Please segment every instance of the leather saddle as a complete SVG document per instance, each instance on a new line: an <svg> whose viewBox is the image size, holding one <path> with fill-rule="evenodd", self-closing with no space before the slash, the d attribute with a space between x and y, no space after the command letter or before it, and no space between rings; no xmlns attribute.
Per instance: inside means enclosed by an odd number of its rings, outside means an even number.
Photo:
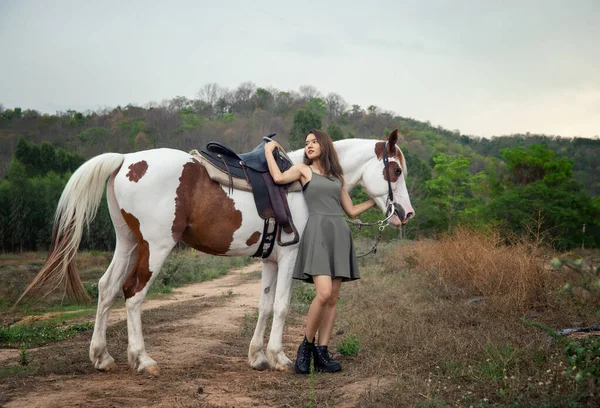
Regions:
<svg viewBox="0 0 600 408"><path fill-rule="evenodd" d="M242 189L252 191L259 216L266 221L258 251L253 256L267 258L273 249L274 237L280 246L286 246L298 243L300 238L297 230L293 222L287 201L287 194L290 189L290 185L279 185L274 182L269 172L264 149L265 144L276 135L273 133L263 138L263 141L250 152L239 154L223 144L215 141L208 142L206 150L202 150L198 153L203 159L205 166L207 162L221 173L227 175L229 191L240 187L240 182L251 187ZM275 160L279 168L283 172L289 169L293 164L282 149L278 148L273 152ZM293 240L281 242L281 230L294 235ZM270 229L269 220L274 220L275 225ZM222 180L215 180L224 184Z"/></svg>

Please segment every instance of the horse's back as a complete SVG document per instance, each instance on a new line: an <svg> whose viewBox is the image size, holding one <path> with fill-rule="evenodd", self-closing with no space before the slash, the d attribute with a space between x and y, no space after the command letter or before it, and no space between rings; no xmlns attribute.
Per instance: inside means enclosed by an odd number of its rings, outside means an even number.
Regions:
<svg viewBox="0 0 600 408"><path fill-rule="evenodd" d="M165 222L172 222L172 217L175 212L175 200L180 183L180 178L186 164L194 161L193 157L187 153L179 150L165 148L161 148L125 154L122 166L114 175L114 194L120 210L133 215L139 219L144 218L160 223L162 218Z"/></svg>

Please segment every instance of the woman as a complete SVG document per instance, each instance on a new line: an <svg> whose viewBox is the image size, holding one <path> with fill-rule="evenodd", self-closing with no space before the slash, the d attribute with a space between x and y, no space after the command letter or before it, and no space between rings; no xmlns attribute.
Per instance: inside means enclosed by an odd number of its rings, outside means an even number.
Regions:
<svg viewBox="0 0 600 408"><path fill-rule="evenodd" d="M309 217L299 247L293 277L315 285L316 295L309 308L304 338L298 349L295 371L300 374L309 374L310 366L313 357L315 371L334 372L341 370L341 364L330 357L327 349L333 328L336 315L336 306L342 281L360 279L351 232L342 215L342 208L349 217L354 218L376 204L372 199L358 205L354 205L346 189L339 160L331 139L325 132L314 130L305 137L304 162L293 166L283 173L279 169L273 156L273 150L278 146L274 141L266 144L265 151L270 173L277 184L287 184L300 179L309 211ZM315 339L318 332L318 341L316 346Z"/></svg>

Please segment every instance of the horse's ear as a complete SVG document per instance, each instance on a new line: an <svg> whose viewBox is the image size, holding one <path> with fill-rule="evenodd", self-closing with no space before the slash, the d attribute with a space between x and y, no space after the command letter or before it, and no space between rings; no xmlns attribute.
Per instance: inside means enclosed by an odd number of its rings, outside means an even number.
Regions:
<svg viewBox="0 0 600 408"><path fill-rule="evenodd" d="M396 144L398 140L398 129L394 129L390 134L388 138L388 146L390 151L393 151L394 147Z"/></svg>

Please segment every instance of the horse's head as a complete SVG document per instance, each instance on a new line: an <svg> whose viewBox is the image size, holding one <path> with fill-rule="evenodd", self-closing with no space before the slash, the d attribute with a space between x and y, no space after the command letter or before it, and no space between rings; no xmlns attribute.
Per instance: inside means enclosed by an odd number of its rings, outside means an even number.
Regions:
<svg viewBox="0 0 600 408"><path fill-rule="evenodd" d="M392 205L394 214L388 222L397 227L408 222L414 215L407 188L405 178L407 170L406 162L402 151L396 145L398 138L398 130L394 129L386 139L376 143L372 158L366 163L362 176L362 183L368 195L373 198L380 209L389 216Z"/></svg>

